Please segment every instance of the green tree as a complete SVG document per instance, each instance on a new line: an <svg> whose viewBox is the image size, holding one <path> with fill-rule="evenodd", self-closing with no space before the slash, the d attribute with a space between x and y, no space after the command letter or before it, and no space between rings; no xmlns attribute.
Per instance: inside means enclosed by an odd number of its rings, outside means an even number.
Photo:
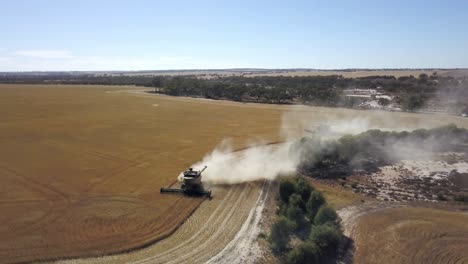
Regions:
<svg viewBox="0 0 468 264"><path fill-rule="evenodd" d="M261 100L261 99L265 97L266 93L265 88L264 88L261 86L256 84L250 87L249 88L249 93L248 91L249 96L254 97L257 102Z"/></svg>
<svg viewBox="0 0 468 264"><path fill-rule="evenodd" d="M286 213L286 217L291 221L294 223L293 230L295 231L299 231L305 224L303 211L298 207L293 205L288 205L287 208Z"/></svg>
<svg viewBox="0 0 468 264"><path fill-rule="evenodd" d="M267 90L267 95L271 102L278 103L276 104L281 104L288 100L292 98L289 94L286 88L278 87L274 87Z"/></svg>
<svg viewBox="0 0 468 264"><path fill-rule="evenodd" d="M299 231L306 227L306 223L304 215L304 211L302 208L304 207L304 203L300 195L296 193L293 193L289 198L289 202L287 205L286 212L285 214L289 220L290 220L295 224L294 229L295 231Z"/></svg>
<svg viewBox="0 0 468 264"><path fill-rule="evenodd" d="M287 218L280 216L274 224L273 224L269 238L269 241L273 251L277 253L282 252L287 248L290 238L290 234L291 232L294 228L294 223L291 223Z"/></svg>
<svg viewBox="0 0 468 264"><path fill-rule="evenodd" d="M288 179L284 179L280 181L279 192L281 200L285 203L288 203L289 201L289 197L296 191L294 183L293 183Z"/></svg>
<svg viewBox="0 0 468 264"><path fill-rule="evenodd" d="M425 103L425 99L424 95L418 94L411 94L404 96L402 99L401 105L403 110L406 111L414 111L421 108L424 104Z"/></svg>
<svg viewBox="0 0 468 264"><path fill-rule="evenodd" d="M316 225L320 225L328 223L331 224L335 225L339 225L339 218L336 212L333 208L330 207L325 205L325 206L320 207L314 219L314 224Z"/></svg>
<svg viewBox="0 0 468 264"><path fill-rule="evenodd" d="M388 106L390 104L390 100L386 98L379 98L378 101L379 104L383 106Z"/></svg>
<svg viewBox="0 0 468 264"><path fill-rule="evenodd" d="M324 224L322 225L316 225L312 227L310 237L309 239L317 245L324 254L334 252L338 249L338 247L342 238L342 232L337 226L328 224Z"/></svg>
<svg viewBox="0 0 468 264"><path fill-rule="evenodd" d="M325 199L321 193L317 191L312 191L314 192L311 192L310 196L306 204L307 215L311 222L312 222L320 207L324 204L325 204Z"/></svg>
<svg viewBox="0 0 468 264"><path fill-rule="evenodd" d="M300 177L297 181L295 185L296 193L297 193L301 196L303 203L301 204L305 205L308 200L313 189L309 183L304 178ZM304 209L305 209L303 206L301 207Z"/></svg>
<svg viewBox="0 0 468 264"><path fill-rule="evenodd" d="M281 263L288 264L301 264L318 263L319 261L319 249L316 244L310 241L306 241L300 245L289 252L286 256L281 259Z"/></svg>
<svg viewBox="0 0 468 264"><path fill-rule="evenodd" d="M153 77L151 81L151 85L156 88L161 88L163 86L164 82L164 78L159 76L155 76L157 77Z"/></svg>

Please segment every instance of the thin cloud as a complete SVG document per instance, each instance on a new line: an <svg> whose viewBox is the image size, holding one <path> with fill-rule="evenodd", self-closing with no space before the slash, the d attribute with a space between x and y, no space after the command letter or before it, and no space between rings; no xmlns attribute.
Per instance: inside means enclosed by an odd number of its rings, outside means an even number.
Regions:
<svg viewBox="0 0 468 264"><path fill-rule="evenodd" d="M0 71L95 71L118 70L158 70L181 69L225 68L233 68L243 66L239 64L226 65L226 61L220 60L213 60L179 56L135 57L107 56L98 56L76 55L67 50L25 50L9 51L0 56Z"/></svg>
<svg viewBox="0 0 468 264"><path fill-rule="evenodd" d="M41 59L69 59L74 58L69 51L63 50L21 50L15 52L14 55Z"/></svg>

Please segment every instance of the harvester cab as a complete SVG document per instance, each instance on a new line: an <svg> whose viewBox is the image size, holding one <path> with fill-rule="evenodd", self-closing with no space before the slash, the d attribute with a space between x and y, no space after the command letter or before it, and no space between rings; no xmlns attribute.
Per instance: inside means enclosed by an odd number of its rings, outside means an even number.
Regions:
<svg viewBox="0 0 468 264"><path fill-rule="evenodd" d="M196 171L190 168L182 174L182 184L180 189L176 188L161 188L160 191L162 193L183 193L187 195L196 196L206 196L211 198L211 191L204 189L201 181L202 177L201 175L203 171L208 167L206 165L202 170Z"/></svg>

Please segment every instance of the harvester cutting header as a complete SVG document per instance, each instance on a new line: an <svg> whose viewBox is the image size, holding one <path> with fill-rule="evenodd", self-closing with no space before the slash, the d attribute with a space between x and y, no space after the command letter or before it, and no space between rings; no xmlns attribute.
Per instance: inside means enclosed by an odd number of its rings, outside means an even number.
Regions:
<svg viewBox="0 0 468 264"><path fill-rule="evenodd" d="M205 196L211 198L211 190L205 190L201 182L202 177L201 175L203 171L208 167L206 165L201 171L195 171L191 168L184 172L182 176L182 183L181 188L161 188L160 191L162 193L183 193L187 195L198 196Z"/></svg>

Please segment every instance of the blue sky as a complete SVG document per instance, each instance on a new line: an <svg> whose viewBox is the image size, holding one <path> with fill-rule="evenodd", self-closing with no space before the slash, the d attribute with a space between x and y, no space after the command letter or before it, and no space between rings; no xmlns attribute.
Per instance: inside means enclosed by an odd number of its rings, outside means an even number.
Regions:
<svg viewBox="0 0 468 264"><path fill-rule="evenodd" d="M50 0L10 1L0 1L0 71L65 70L140 70L253 67L262 68L393 68L468 67L468 1L311 1L176 1L54 1Z"/></svg>

